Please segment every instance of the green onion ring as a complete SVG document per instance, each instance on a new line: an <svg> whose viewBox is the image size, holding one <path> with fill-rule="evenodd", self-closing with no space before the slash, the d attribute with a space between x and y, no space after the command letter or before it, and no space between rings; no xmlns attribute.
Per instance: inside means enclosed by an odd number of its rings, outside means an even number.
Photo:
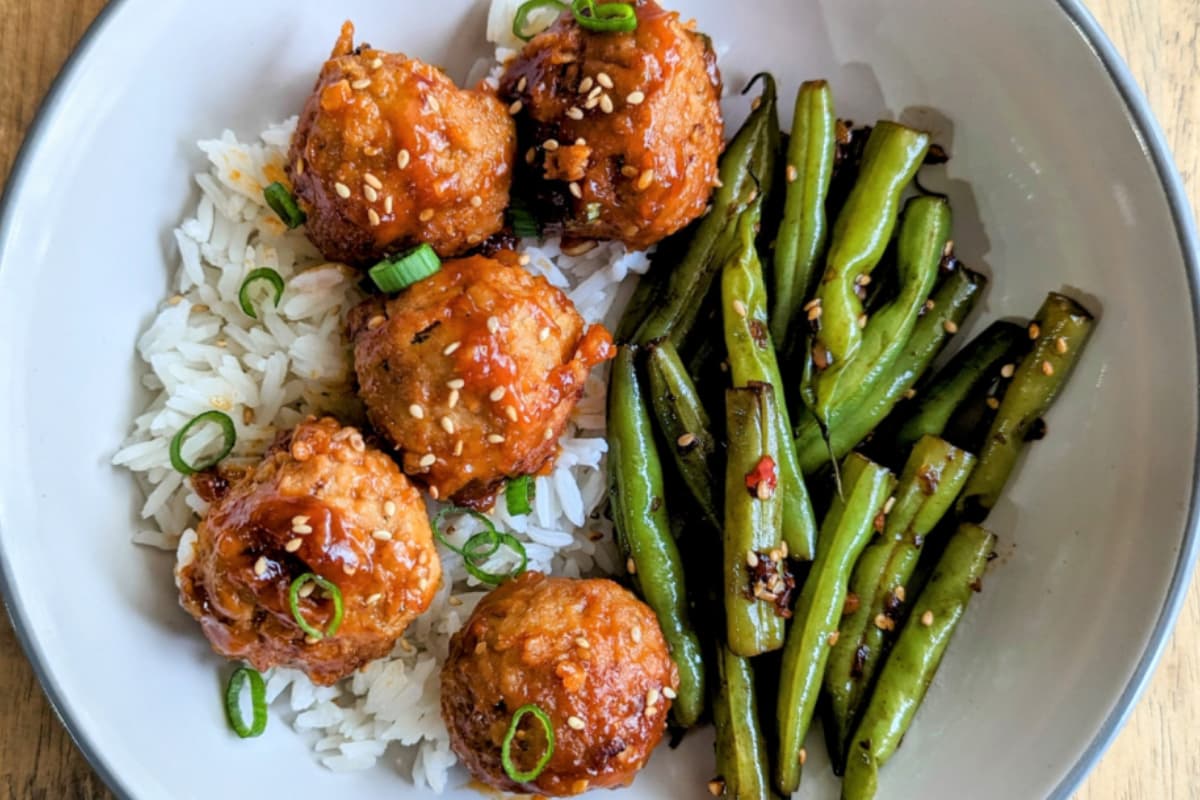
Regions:
<svg viewBox="0 0 1200 800"><path fill-rule="evenodd" d="M514 234L520 238L539 238L541 234L539 223L524 201L515 197L511 202L508 212L509 222Z"/></svg>
<svg viewBox="0 0 1200 800"><path fill-rule="evenodd" d="M509 482L505 492L506 510L511 515L526 515L532 512L532 502L535 492L535 483L533 477L529 475L523 475Z"/></svg>
<svg viewBox="0 0 1200 800"><path fill-rule="evenodd" d="M342 623L344 612L342 593L336 585L328 580L313 573L304 573L298 577L291 583L288 593L289 606L294 620L305 634L316 639L321 639L334 636ZM305 620L299 609L299 592L310 580L330 594L334 605L334 614L324 632L314 627Z"/></svg>
<svg viewBox="0 0 1200 800"><path fill-rule="evenodd" d="M441 261L434 249L427 243L419 246L394 259L386 259L378 263L369 270L369 276L379 290L385 293L398 292L437 273L441 268Z"/></svg>
<svg viewBox="0 0 1200 800"><path fill-rule="evenodd" d="M535 780L544 770L555 750L555 738L553 726L549 717L541 708L534 704L527 704L517 709L512 718L502 743L501 752L501 760L503 768L510 779L517 783L522 784ZM546 750L540 757L532 770L525 772L519 771L513 763L511 756L511 746L517 732L519 722L527 714L531 714L541 723L547 739Z"/></svg>
<svg viewBox="0 0 1200 800"><path fill-rule="evenodd" d="M259 318L248 293L251 286L256 282L264 280L270 283L274 289L274 304L277 308L284 292L285 282L281 275L272 268L258 268L249 273L239 289L238 298L241 308L245 314L254 319Z"/></svg>
<svg viewBox="0 0 1200 800"><path fill-rule="evenodd" d="M241 738L253 738L261 735L265 730L268 721L265 684L261 674L256 670L243 666L235 670L230 677L225 694L225 705L228 722L236 734ZM240 692L248 679L250 684L250 694L253 714L251 724L247 725L242 715L240 703Z"/></svg>
<svg viewBox="0 0 1200 800"><path fill-rule="evenodd" d="M210 410L195 417L187 423L176 433L171 442L169 452L171 463L174 469L186 477L210 469L215 466L233 450L237 437L235 424L227 414L216 410ZM208 462L200 465L190 465L183 458L181 453L184 440L194 426L211 421L221 427L225 444L220 453Z"/></svg>
<svg viewBox="0 0 1200 800"><path fill-rule="evenodd" d="M510 534L498 531L490 519L481 513L469 509L457 507L448 507L443 509L435 516L432 526L435 538L444 546L462 557L466 571L482 583L496 585L519 575L525 571L528 562L527 553L522 543ZM448 540L442 531L442 524L445 517L452 514L464 514L479 520L484 526L484 530L469 537L461 549ZM513 570L503 574L491 573L481 569L478 565L494 555L502 546L506 546L519 557L520 562Z"/></svg>
<svg viewBox="0 0 1200 800"><path fill-rule="evenodd" d="M568 9L568 5L560 0L528 0L519 7L513 20L512 31L515 36L523 41L530 41L534 34L526 34L525 29L528 22L528 16L534 11L544 7L556 7L560 12Z"/></svg>
<svg viewBox="0 0 1200 800"><path fill-rule="evenodd" d="M634 6L628 3L608 3L596 5L595 0L574 0L572 11L577 22L581 27L594 32L631 32L637 29L637 18Z"/></svg>
<svg viewBox="0 0 1200 800"><path fill-rule="evenodd" d="M286 225L290 229L295 229L306 222L306 215L299 207L290 191L281 183L277 181L264 188L264 198L268 205Z"/></svg>

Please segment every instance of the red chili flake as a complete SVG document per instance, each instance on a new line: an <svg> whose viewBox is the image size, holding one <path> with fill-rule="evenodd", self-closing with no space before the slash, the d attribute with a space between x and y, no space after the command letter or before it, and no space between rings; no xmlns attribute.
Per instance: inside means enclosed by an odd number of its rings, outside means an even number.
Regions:
<svg viewBox="0 0 1200 800"><path fill-rule="evenodd" d="M778 479L776 462L768 455L763 455L757 463L753 470L747 474L745 479L747 488L755 495L761 497L765 494L769 497L777 489Z"/></svg>

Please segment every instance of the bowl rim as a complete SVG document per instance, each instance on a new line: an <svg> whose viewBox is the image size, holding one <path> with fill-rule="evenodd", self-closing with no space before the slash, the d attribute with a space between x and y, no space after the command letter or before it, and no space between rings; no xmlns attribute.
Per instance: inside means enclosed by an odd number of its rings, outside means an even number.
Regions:
<svg viewBox="0 0 1200 800"><path fill-rule="evenodd" d="M1155 168L1168 205L1184 261L1192 312L1193 331L1200 349L1200 235L1187 193L1163 132L1145 96L1116 47L1081 0L1047 0L1064 13L1100 61L1127 109L1131 122ZM1193 480L1180 550L1164 602L1140 659L1123 691L1085 750L1048 797L1052 800L1067 800L1077 790L1123 728L1157 668L1187 595L1200 546L1200 431L1193 455ZM51 669L15 591L15 577L3 552L3 538L0 534L0 598L8 613L16 636L50 704L76 746L109 789L122 800L136 800L134 794L110 766L101 750L86 738ZM115 15L127 6L126 0L110 0L98 13L76 45L48 89L18 151L0 199L0 256L7 250L14 204L29 164L47 126L62 102L64 89Z"/></svg>

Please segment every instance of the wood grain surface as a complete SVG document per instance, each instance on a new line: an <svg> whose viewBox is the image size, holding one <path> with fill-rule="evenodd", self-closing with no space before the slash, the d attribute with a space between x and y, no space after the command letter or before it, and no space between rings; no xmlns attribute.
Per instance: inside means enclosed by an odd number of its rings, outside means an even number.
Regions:
<svg viewBox="0 0 1200 800"><path fill-rule="evenodd" d="M1077 800L1178 800L1200 797L1200 585L1194 584L1176 631L1151 684L1122 733L1078 793ZM1088 0L1089 6L1124 55L1163 126L1185 180L1194 207L1200 206L1200 50L1200 3L1195 0ZM95 800L112 797L83 759L46 701L4 615L0 613L0 800ZM49 83L105 0L0 0L0 182L6 180L18 148Z"/></svg>

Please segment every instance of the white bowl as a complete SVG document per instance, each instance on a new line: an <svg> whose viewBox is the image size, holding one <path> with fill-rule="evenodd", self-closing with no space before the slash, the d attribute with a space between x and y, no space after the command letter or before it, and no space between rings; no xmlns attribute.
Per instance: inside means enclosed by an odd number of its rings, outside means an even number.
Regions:
<svg viewBox="0 0 1200 800"><path fill-rule="evenodd" d="M1075 0L760 0L737 7L715 0L678 0L679 7L729 48L722 65L730 88L764 68L780 77L785 106L801 78L830 77L841 114L862 122L889 115L929 126L954 155L945 181L957 208L956 241L967 261L995 276L981 316L1030 315L1047 290L1067 288L1102 317L1089 351L1049 419L1050 438L1034 446L990 522L1001 538L1001 553L903 747L884 772L882 797L1010 798L1069 795L1118 729L1152 670L1182 600L1196 553L1195 462L1197 448L1196 235L1178 178L1144 100L1095 23ZM140 798L331 796L401 798L421 795L387 769L337 776L318 766L299 737L280 724L252 743L232 738L224 723L215 657L175 601L169 559L128 544L139 501L129 476L107 465L140 402L133 342L166 290L172 229L196 194L190 177L203 163L193 141L230 127L248 136L297 110L344 17L354 18L363 39L445 65L461 78L484 47L484 0L297 2L281 0L123 0L109 4L51 93L7 187L0 246L0 424L8 443L0 469L0 537L5 595L19 634L52 700L88 757L119 795ZM712 766L707 737L700 734L674 753L663 747L626 797L703 797ZM806 771L804 797L836 797L833 781L815 758Z"/></svg>

